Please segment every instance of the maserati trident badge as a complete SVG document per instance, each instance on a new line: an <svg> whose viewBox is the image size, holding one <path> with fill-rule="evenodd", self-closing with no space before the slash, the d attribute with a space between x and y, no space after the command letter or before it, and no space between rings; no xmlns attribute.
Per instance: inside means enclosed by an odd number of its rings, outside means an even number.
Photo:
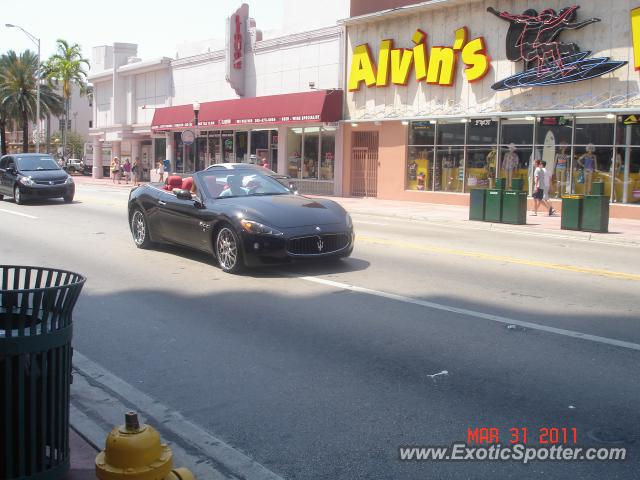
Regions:
<svg viewBox="0 0 640 480"><path fill-rule="evenodd" d="M322 252L323 248L323 242L321 238L319 238L317 243L318 251L321 252Z"/></svg>

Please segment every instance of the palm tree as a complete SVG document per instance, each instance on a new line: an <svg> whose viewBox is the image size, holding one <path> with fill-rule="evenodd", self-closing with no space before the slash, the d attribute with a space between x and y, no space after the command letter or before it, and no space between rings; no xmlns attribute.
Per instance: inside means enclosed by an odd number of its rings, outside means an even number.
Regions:
<svg viewBox="0 0 640 480"><path fill-rule="evenodd" d="M27 50L18 55L15 51L10 51L0 57L0 111L1 119L5 122L12 120L21 125L23 134L23 152L28 152L29 142L29 121L36 121L38 59L36 53ZM56 114L61 111L63 100L49 85L40 85L41 118L49 114Z"/></svg>
<svg viewBox="0 0 640 480"><path fill-rule="evenodd" d="M62 131L63 141L63 150L66 154L67 129L69 120L70 102L73 86L79 87L81 96L87 93L87 73L84 67L89 68L89 61L82 57L81 47L77 44L70 44L66 41L62 39L57 39L57 52L46 61L43 67L44 76L54 85L61 88L64 101L64 127Z"/></svg>

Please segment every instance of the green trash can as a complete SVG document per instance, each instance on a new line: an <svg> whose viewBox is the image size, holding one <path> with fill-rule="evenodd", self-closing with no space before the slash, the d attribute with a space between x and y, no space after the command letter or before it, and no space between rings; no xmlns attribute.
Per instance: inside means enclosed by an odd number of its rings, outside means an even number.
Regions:
<svg viewBox="0 0 640 480"><path fill-rule="evenodd" d="M583 197L579 195L568 195L562 197L561 228L561 229L572 230L581 230L581 226L583 203Z"/></svg>
<svg viewBox="0 0 640 480"><path fill-rule="evenodd" d="M496 189L500 190L504 190L506 187L506 178L502 177L503 178L497 178L496 181Z"/></svg>
<svg viewBox="0 0 640 480"><path fill-rule="evenodd" d="M70 463L69 436L69 409L72 350L72 312L85 282L84 276L71 272L47 268L0 265L0 409L3 426L0 435L0 479L33 479L50 480L66 478Z"/></svg>
<svg viewBox="0 0 640 480"><path fill-rule="evenodd" d="M484 221L485 213L486 189L472 189L470 192L470 199L469 220L473 220Z"/></svg>
<svg viewBox="0 0 640 480"><path fill-rule="evenodd" d="M600 181L598 181L592 183L592 190L591 195L604 195L604 182Z"/></svg>
<svg viewBox="0 0 640 480"><path fill-rule="evenodd" d="M524 179L520 178L513 178L511 184L511 189L517 191L522 191L524 186Z"/></svg>
<svg viewBox="0 0 640 480"><path fill-rule="evenodd" d="M503 223L522 225L526 224L527 202L527 192L512 190L503 191L502 220Z"/></svg>
<svg viewBox="0 0 640 480"><path fill-rule="evenodd" d="M489 189L486 194L485 211L485 216L484 220L490 222L502 222L502 189Z"/></svg>
<svg viewBox="0 0 640 480"><path fill-rule="evenodd" d="M608 231L609 215L609 198L601 195L589 195L584 197L581 218L581 230L592 232L607 233Z"/></svg>

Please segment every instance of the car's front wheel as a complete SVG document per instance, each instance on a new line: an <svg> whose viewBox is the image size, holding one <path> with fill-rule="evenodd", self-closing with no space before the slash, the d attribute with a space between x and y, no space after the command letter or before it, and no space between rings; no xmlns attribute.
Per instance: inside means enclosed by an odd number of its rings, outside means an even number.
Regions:
<svg viewBox="0 0 640 480"><path fill-rule="evenodd" d="M74 198L74 195L72 194L68 195L65 195L63 198L64 202L67 203L72 203Z"/></svg>
<svg viewBox="0 0 640 480"><path fill-rule="evenodd" d="M137 247L143 249L147 249L151 247L152 243L149 236L149 231L146 218L144 214L140 209L136 209L131 218L131 229L134 242Z"/></svg>
<svg viewBox="0 0 640 480"><path fill-rule="evenodd" d="M228 273L236 273L243 269L242 254L240 244L237 234L233 230L231 226L225 225L217 232L215 247L217 259L222 270Z"/></svg>
<svg viewBox="0 0 640 480"><path fill-rule="evenodd" d="M22 196L22 194L19 187L15 185L14 190L14 199L16 204L20 205L24 204L24 200Z"/></svg>

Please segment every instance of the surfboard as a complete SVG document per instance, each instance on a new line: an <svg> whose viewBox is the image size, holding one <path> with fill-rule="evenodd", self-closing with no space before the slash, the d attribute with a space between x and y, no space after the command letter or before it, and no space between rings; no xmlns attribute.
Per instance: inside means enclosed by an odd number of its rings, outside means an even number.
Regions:
<svg viewBox="0 0 640 480"><path fill-rule="evenodd" d="M545 138L542 156L542 160L546 162L546 168L548 172L553 173L555 169L556 143L555 136L551 130L546 134Z"/></svg>

